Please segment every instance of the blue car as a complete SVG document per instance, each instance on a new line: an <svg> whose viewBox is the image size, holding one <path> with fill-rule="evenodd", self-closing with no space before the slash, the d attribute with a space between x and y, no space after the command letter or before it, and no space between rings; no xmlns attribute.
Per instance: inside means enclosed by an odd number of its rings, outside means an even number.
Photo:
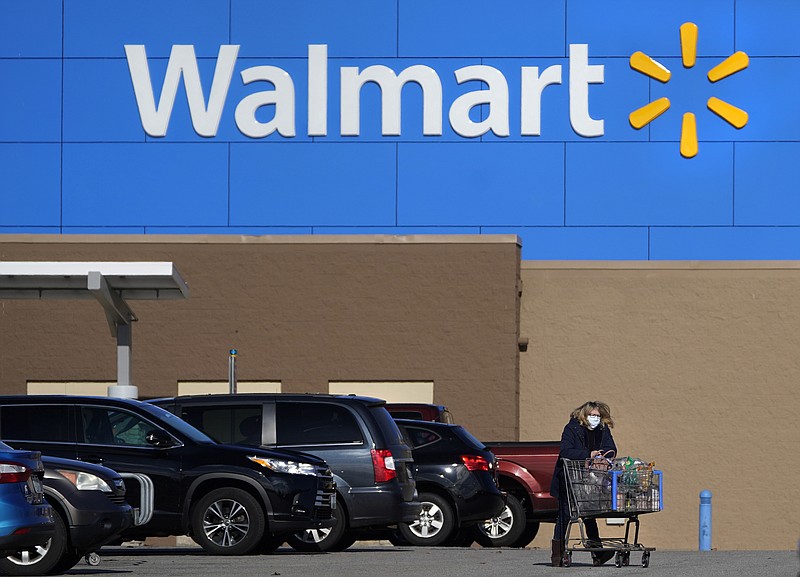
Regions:
<svg viewBox="0 0 800 577"><path fill-rule="evenodd" d="M44 498L43 483L44 470L40 451L15 450L0 441L0 555L9 555L26 550L31 550L46 543L54 534L53 510Z"/></svg>

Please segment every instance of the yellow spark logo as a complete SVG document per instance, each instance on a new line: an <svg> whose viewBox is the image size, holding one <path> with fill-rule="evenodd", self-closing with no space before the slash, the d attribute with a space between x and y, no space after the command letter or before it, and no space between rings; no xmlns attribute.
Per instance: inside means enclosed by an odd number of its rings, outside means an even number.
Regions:
<svg viewBox="0 0 800 577"><path fill-rule="evenodd" d="M630 67L637 71L663 83L667 83L671 77L671 72L657 61L641 52L637 52L630 56ZM716 97L711 97L706 104L709 109L737 129L744 127L748 121L748 113ZM662 97L632 112L629 116L629 122L637 130L645 126L670 108L669 98ZM746 53L740 51L733 54L708 72L708 80L713 83L732 75L748 67L750 59ZM684 68L691 68L696 64L698 28L694 23L686 22L680 28L682 60ZM683 117L680 146L680 154L688 159L694 157L698 151L696 118L694 113L686 112Z"/></svg>

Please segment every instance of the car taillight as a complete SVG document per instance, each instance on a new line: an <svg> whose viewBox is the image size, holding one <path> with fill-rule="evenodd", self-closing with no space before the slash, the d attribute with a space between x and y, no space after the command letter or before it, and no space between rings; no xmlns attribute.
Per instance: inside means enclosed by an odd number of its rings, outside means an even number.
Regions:
<svg viewBox="0 0 800 577"><path fill-rule="evenodd" d="M381 483L390 481L396 477L396 469L394 459L390 450L384 449L372 449L371 453L374 468L375 482L377 483Z"/></svg>
<svg viewBox="0 0 800 577"><path fill-rule="evenodd" d="M32 470L22 465L14 463L0 463L0 483L13 483L26 482L30 477L32 473Z"/></svg>
<svg viewBox="0 0 800 577"><path fill-rule="evenodd" d="M469 471L489 471L489 462L484 457L476 455L462 455L461 458L464 463L466 467Z"/></svg>

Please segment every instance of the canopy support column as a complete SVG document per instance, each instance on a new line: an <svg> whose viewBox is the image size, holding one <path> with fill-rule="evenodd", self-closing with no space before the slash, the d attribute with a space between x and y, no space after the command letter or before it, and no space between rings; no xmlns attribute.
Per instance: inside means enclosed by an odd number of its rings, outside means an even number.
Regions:
<svg viewBox="0 0 800 577"><path fill-rule="evenodd" d="M98 271L88 271L87 288L103 307L112 335L117 340L117 383L108 387L108 397L138 398L138 387L131 384L132 337L132 328L131 323L138 319L125 301L113 290L109 286L104 276Z"/></svg>

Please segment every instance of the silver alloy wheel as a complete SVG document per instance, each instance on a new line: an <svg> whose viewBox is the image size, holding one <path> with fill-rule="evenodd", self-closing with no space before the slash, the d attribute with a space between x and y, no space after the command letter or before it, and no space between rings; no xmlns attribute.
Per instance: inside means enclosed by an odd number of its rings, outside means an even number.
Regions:
<svg viewBox="0 0 800 577"><path fill-rule="evenodd" d="M322 528L320 529L311 529L303 531L297 534L301 541L307 543L312 543L317 544L326 539L331 532L331 528Z"/></svg>
<svg viewBox="0 0 800 577"><path fill-rule="evenodd" d="M487 520L479 525L480 529L488 536L493 539L497 539L507 535L514 523L513 513L507 505L502 512L497 516Z"/></svg>
<svg viewBox="0 0 800 577"><path fill-rule="evenodd" d="M207 538L216 545L223 547L233 546L242 541L249 531L250 521L247 509L238 501L231 499L221 499L214 502L207 508L203 517L203 530Z"/></svg>
<svg viewBox="0 0 800 577"><path fill-rule="evenodd" d="M8 560L17 565L27 566L36 564L43 559L50 549L52 543L52 539L49 539L44 545L36 546L35 550L31 551L21 551L13 555L6 556Z"/></svg>
<svg viewBox="0 0 800 577"><path fill-rule="evenodd" d="M422 502L422 509L419 515L419 519L408 525L408 529L414 534L421 538L431 538L437 535L441 531L444 524L444 516L442 511L435 503L429 502Z"/></svg>

